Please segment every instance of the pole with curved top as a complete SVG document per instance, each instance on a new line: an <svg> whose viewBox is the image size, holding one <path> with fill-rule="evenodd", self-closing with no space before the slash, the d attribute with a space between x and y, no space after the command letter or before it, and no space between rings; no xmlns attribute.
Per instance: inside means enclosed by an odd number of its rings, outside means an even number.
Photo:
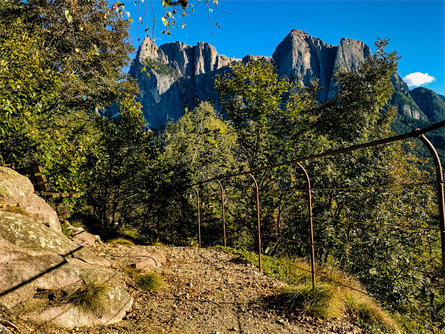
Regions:
<svg viewBox="0 0 445 334"><path fill-rule="evenodd" d="M442 275L445 280L445 215L444 182L443 171L439 156L435 148L429 140L422 134L418 137L428 149L432 157L435 167L437 188L438 202L439 225L440 231L441 242L442 258Z"/></svg>
<svg viewBox="0 0 445 334"><path fill-rule="evenodd" d="M217 180L220 190L221 197L222 215L223 234L223 241L224 247L227 247L226 228L225 215L225 205L224 207L225 196L224 189L220 181L218 180Z"/></svg>
<svg viewBox="0 0 445 334"><path fill-rule="evenodd" d="M304 172L306 180L307 190L308 212L309 225L310 241L311 269L312 283L312 287L314 290L315 286L315 252L314 241L313 222L312 205L311 186L310 179L308 174L306 170L300 163L296 163L297 166Z"/></svg>
<svg viewBox="0 0 445 334"><path fill-rule="evenodd" d="M257 223L258 243L258 249L257 247L258 257L258 261L259 271L262 272L261 253L261 236L260 215L260 208L259 191L258 184L254 176L251 173L247 174L251 177L254 182L255 189L256 195L256 203Z"/></svg>
<svg viewBox="0 0 445 334"><path fill-rule="evenodd" d="M194 185L193 188L195 191L196 196L197 200L197 215L198 233L198 246L200 247L202 246L201 239L201 229L200 212L200 202L199 191Z"/></svg>

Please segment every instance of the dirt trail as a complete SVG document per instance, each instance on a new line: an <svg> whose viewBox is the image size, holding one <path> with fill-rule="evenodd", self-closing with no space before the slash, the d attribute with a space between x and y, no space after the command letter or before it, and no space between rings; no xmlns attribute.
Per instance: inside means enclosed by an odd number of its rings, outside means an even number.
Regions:
<svg viewBox="0 0 445 334"><path fill-rule="evenodd" d="M175 247L161 247L168 259L166 264L156 270L162 277L166 284L162 290L154 292L145 292L129 287L134 300L133 308L122 322L105 327L50 330L46 329L48 333L123 333L220 334L241 333L245 334L276 333L360 333L359 329L345 321L327 321L308 319L289 319L267 303L264 298L272 296L283 283L259 273L256 267L239 262L236 257L219 250ZM109 259L114 266L119 267L119 262L137 248L152 249L154 247L134 246L121 246L102 244L92 248L95 252Z"/></svg>

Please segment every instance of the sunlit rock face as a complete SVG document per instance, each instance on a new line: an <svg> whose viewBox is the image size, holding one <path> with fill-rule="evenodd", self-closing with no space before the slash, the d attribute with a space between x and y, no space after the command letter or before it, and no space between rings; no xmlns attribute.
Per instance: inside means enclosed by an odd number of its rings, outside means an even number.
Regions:
<svg viewBox="0 0 445 334"><path fill-rule="evenodd" d="M145 38L130 69L130 75L137 79L141 89L140 100L143 105L143 113L149 127L155 130L162 130L168 121L179 119L184 113L185 108L193 109L199 101L210 101L220 110L219 100L214 87L214 80L216 75L230 70L229 65L241 61L245 63L259 59L274 63L280 76L304 86L309 86L316 80L320 89L318 99L322 102L329 100L337 93L337 87L333 80L334 74L340 71L356 71L371 54L370 48L362 42L347 38L342 38L338 45L331 45L300 30L292 30L277 47L271 58L258 55L247 55L241 59L231 58L218 54L215 48L209 44L201 42L193 46L178 42L156 46L150 38ZM397 73L392 78L395 94L390 102L397 107L401 116L409 120L430 121L443 113L443 109L425 110L426 102L419 106L416 102L423 101L441 100L432 95L425 96L425 91L418 91L415 100L406 84Z"/></svg>
<svg viewBox="0 0 445 334"><path fill-rule="evenodd" d="M292 30L277 47L273 55L273 59L277 67L279 75L287 78L304 86L309 86L313 80L318 80L318 85L322 88L319 95L319 100L323 102L332 97L335 93L335 87L332 81L333 74L338 71L350 71L357 70L364 60L371 55L370 48L362 42L346 38L342 38L339 45L335 46L330 45L315 37L309 35L303 31L299 30Z"/></svg>
<svg viewBox="0 0 445 334"><path fill-rule="evenodd" d="M229 63L240 60L231 58L218 54L214 47L209 44L201 42L194 46L190 46L180 42L165 44L157 47L148 36L140 47L129 73L138 80L141 91L140 99L143 105L143 113L149 127L153 129L162 129L168 121L178 119L184 112L184 108L193 109L199 100L210 100L215 101L217 97L214 87L215 75L228 68Z"/></svg>

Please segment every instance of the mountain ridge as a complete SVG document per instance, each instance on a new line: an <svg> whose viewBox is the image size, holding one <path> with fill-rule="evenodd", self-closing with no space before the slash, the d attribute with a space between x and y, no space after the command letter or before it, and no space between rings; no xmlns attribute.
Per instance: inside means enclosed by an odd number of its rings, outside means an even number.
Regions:
<svg viewBox="0 0 445 334"><path fill-rule="evenodd" d="M306 86L310 84L313 80L317 80L321 88L318 98L322 103L330 99L336 94L336 86L333 80L333 75L340 70L355 71L371 54L371 49L363 42L343 37L337 45L331 45L300 30L294 29L278 44L272 57L247 55L241 59L229 57L219 54L213 46L204 42L199 42L195 45L187 45L182 42L169 43L158 46L147 36L139 48L130 70L130 75L138 81L141 91L139 98L143 106L143 113L149 127L156 130L162 130L168 121L175 121L183 115L185 108L192 109L202 100L212 101L217 109L220 109L218 98L213 82L216 75L229 70L230 63L260 59L273 61L280 76ZM428 123L443 119L445 114L445 98L426 88L410 90L408 86L396 72L392 78L394 94L390 102L398 108L400 117L396 121L411 126L413 122ZM434 103L433 107L429 108L428 103Z"/></svg>

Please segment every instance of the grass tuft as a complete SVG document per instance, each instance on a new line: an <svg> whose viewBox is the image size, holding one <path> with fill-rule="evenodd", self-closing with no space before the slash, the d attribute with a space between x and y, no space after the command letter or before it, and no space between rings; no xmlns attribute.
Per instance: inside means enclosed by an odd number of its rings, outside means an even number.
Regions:
<svg viewBox="0 0 445 334"><path fill-rule="evenodd" d="M131 241L123 238L116 238L118 239L113 239L110 241L109 242L113 244L124 245L132 246L136 245Z"/></svg>
<svg viewBox="0 0 445 334"><path fill-rule="evenodd" d="M1 208L3 209L1 210L13 213L15 213L23 215L29 217L30 215L26 210L21 207L17 205L18 206L9 205L7 205Z"/></svg>
<svg viewBox="0 0 445 334"><path fill-rule="evenodd" d="M286 304L292 312L296 312L300 314L308 315L313 317L328 318L341 317L343 314L343 304L341 300L341 296L339 295L334 287L328 284L319 284L313 290L311 284L303 284L298 286L283 288L278 294L280 300Z"/></svg>
<svg viewBox="0 0 445 334"><path fill-rule="evenodd" d="M164 287L164 283L161 277L157 274L153 272L149 272L151 273L142 273L136 274L134 278L135 282L141 289L149 291L158 290Z"/></svg>
<svg viewBox="0 0 445 334"><path fill-rule="evenodd" d="M349 315L359 326L373 333L391 333L399 330L399 328L391 317L385 312L369 297L359 293L345 292L344 297L346 311Z"/></svg>
<svg viewBox="0 0 445 334"><path fill-rule="evenodd" d="M81 310L88 313L100 314L103 310L104 304L104 298L107 291L107 286L103 284L91 283L82 286L70 295L68 299L68 302L79 308Z"/></svg>
<svg viewBox="0 0 445 334"><path fill-rule="evenodd" d="M279 259L262 254L262 267L265 275L278 279L291 285L279 290L275 297L271 298L271 302L281 306L288 312L323 318L334 318L347 316L358 326L372 333L394 333L399 332L398 325L370 296L363 294L364 288L354 279L345 273L333 268L317 267L316 286L312 289L310 265L300 260L287 258ZM225 251L238 257L238 261L258 265L258 257L256 253L228 248L220 248Z"/></svg>

